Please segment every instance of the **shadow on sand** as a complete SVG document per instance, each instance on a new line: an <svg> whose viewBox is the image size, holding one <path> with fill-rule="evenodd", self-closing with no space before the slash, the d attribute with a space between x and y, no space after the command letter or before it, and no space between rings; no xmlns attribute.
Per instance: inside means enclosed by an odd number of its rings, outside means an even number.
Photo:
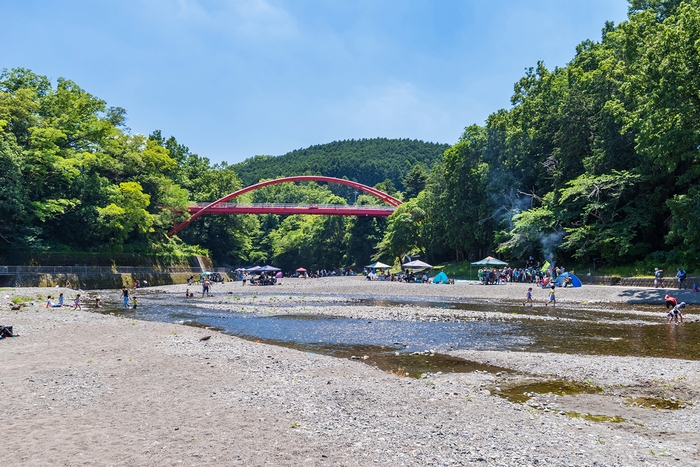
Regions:
<svg viewBox="0 0 700 467"><path fill-rule="evenodd" d="M619 296L626 299L626 303L631 304L664 304L666 294L673 296L680 302L682 301L688 304L700 304L700 293L695 293L688 289L652 288L654 289L624 289L620 292Z"/></svg>

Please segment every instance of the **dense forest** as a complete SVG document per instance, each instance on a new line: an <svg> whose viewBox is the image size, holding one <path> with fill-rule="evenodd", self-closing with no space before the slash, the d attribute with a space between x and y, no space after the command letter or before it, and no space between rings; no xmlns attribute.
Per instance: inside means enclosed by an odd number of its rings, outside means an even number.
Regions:
<svg viewBox="0 0 700 467"><path fill-rule="evenodd" d="M377 138L371 139L339 141L310 147L293 151L281 156L257 156L232 166L245 186L264 180L277 178L291 174L298 175L322 175L340 178L344 177L371 186L389 179L398 190L404 191L403 180L413 166L419 163L430 168L442 155L449 145L426 143L418 140Z"/></svg>
<svg viewBox="0 0 700 467"><path fill-rule="evenodd" d="M132 134L126 126L126 110L109 106L68 79L59 79L54 87L48 79L25 69L5 70L0 77L0 212L4 221L0 226L0 263L45 262L94 263L182 263L195 254L209 254L220 264L234 265L273 262L290 268L301 262L310 267L335 267L369 262L385 226L386 219L327 218L314 216L205 216L171 239L166 234L176 221L184 220L189 203L213 201L244 186L234 166L211 161L194 153L172 137L165 139L158 130L147 136ZM295 152L278 159L291 171L279 172L279 165L267 164L264 171L256 162L270 157L252 158L251 166L267 178L300 173L317 173L344 176L398 195L395 184L417 193L425 183L421 177L448 146L407 140L376 139L333 143ZM241 202L260 202L329 204L355 202L362 205L379 201L345 186L307 183L270 186L237 199ZM320 161L325 150L336 169L313 168L312 160ZM241 173L246 173L247 164L239 164ZM412 177L405 173L415 166ZM342 163L349 171L340 173ZM361 169L351 174L349 167Z"/></svg>
<svg viewBox="0 0 700 467"><path fill-rule="evenodd" d="M491 113L484 125L468 126L453 147L410 140L374 139L336 142L295 151L279 157L259 156L234 165L215 164L155 130L150 136L134 135L126 126L126 110L110 106L65 78L53 85L48 79L25 69L4 70L0 82L0 263L31 260L52 253L106 257L119 261L137 257L163 263L181 262L194 253L210 254L217 262L236 265L270 262L288 270L297 267L332 268L366 264L373 258L391 262L407 253L419 253L430 260L474 260L494 251L513 262L531 256L581 264L592 263L700 266L700 47L700 0L631 0L628 20L620 24L605 23L600 41L582 41L567 67L549 69L539 62L515 83L511 108ZM299 174L320 174L347 178L375 186L406 201L388 219L305 216L204 216L172 239L165 234L175 221L185 218L189 202L210 201L259 180ZM375 203L379 201L344 187L309 183L276 185L244 195L238 202Z"/></svg>
<svg viewBox="0 0 700 467"><path fill-rule="evenodd" d="M647 269L660 264L700 266L700 132L698 121L700 108L700 1L631 1L627 22L604 25L601 42L583 41L577 48L574 59L565 67L548 70L542 62L528 70L515 85L511 108L492 113L484 126L470 126L432 171L426 190L400 208L389 221L389 228L380 246L383 252L394 256L412 248L440 258L450 248L457 258L473 259L494 250L514 261L532 255L582 264L596 262L627 264L638 262Z"/></svg>

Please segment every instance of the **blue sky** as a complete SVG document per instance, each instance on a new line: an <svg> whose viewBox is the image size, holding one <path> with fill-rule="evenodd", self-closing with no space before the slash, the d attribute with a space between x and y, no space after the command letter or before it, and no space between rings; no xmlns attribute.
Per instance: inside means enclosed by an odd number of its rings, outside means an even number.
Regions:
<svg viewBox="0 0 700 467"><path fill-rule="evenodd" d="M53 79L66 77L111 105L126 108L131 132L147 134L157 129L213 161L237 162L255 155L279 155L295 149L337 140L381 137L455 143L465 126L482 123L491 112L509 107L513 86L526 69L542 59L548 68L564 65L573 58L576 45L586 39L599 40L605 21L624 22L628 5L626 0L386 0L103 0L3 0L0 4L0 68L24 67Z"/></svg>

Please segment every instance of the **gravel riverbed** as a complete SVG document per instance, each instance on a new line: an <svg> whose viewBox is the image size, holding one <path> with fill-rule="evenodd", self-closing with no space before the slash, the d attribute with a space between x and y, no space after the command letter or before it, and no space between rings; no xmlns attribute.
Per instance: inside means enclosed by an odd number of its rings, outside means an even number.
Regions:
<svg viewBox="0 0 700 467"><path fill-rule="evenodd" d="M106 304L119 303L119 291L84 291L84 310L42 308L44 297L64 292L69 302L77 292L64 289L1 289L0 325L12 325L19 337L0 340L0 398L6 415L0 425L4 462L9 465L303 465L353 466L533 465L673 466L700 465L700 357L677 359L524 352L457 350L452 355L504 368L503 372L429 373L420 378L384 372L366 362L327 356L246 340L205 329L95 313L90 305L98 293ZM482 304L521 303L527 289L522 283L487 287L462 282L451 286L368 282L355 277L284 281L277 287L253 287L232 283L215 285L212 297L201 298L201 289L194 287L196 305L228 312L291 313L309 312L371 319L404 320L523 319L516 315L499 316L496 312L446 309L432 304L443 301L469 301ZM619 312L620 305L644 322L653 316L647 304L658 304L661 321L665 290L592 286L557 290L557 308ZM700 298L686 290L672 293L689 304L685 327L700 326L697 309ZM137 294L185 296L186 284L137 290ZM402 305L364 305L366 299L403 300ZM12 312L7 303L15 297L28 305ZM543 307L547 292L535 288L535 300ZM569 390L567 383L579 383L585 390ZM532 319L552 319L546 316L528 316Z"/></svg>

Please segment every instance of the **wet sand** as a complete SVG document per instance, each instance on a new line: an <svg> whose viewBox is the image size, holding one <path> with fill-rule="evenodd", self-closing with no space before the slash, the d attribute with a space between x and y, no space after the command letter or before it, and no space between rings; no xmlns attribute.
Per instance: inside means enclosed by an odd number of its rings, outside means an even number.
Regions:
<svg viewBox="0 0 700 467"><path fill-rule="evenodd" d="M20 337L0 340L0 397L8 414L0 425L4 462L11 465L402 465L700 465L697 434L700 430L700 362L693 360L485 351L457 351L456 355L508 369L502 373L427 374L422 380L389 374L356 360L341 359L253 342L207 330L99 314L90 309L92 292L87 292L85 311L40 308L37 296L64 292L69 302L76 292L60 289L2 289L0 297L32 296L35 303L13 312L3 303L0 319L1 325L12 325ZM284 279L279 287L241 287L240 283L216 284L213 298L197 299L201 306L221 306L222 297L243 293L297 298L317 296L341 301L367 297L518 302L525 298L526 285L483 286L461 283L450 286L369 282L356 278L331 278L314 280ZM580 289L557 289L557 306L581 306L584 302L601 304L642 303L662 304L666 290L588 286ZM521 404L494 395L514 386L551 378L578 381L602 389L599 394L538 394ZM136 293L165 293L184 296L186 285L150 288ZM372 316L378 307L329 307L329 314L350 308ZM692 292L670 290L680 299L695 305L700 301ZM655 404L627 405L633 396L654 397ZM119 303L119 290L101 294L106 304ZM673 399L685 407L677 410L664 410L660 401ZM544 302L548 291L535 289L534 299ZM435 313L416 305L409 313ZM400 310L388 309L395 319L405 319ZM616 424L606 419L615 416L625 419ZM698 313L690 305L689 317Z"/></svg>

